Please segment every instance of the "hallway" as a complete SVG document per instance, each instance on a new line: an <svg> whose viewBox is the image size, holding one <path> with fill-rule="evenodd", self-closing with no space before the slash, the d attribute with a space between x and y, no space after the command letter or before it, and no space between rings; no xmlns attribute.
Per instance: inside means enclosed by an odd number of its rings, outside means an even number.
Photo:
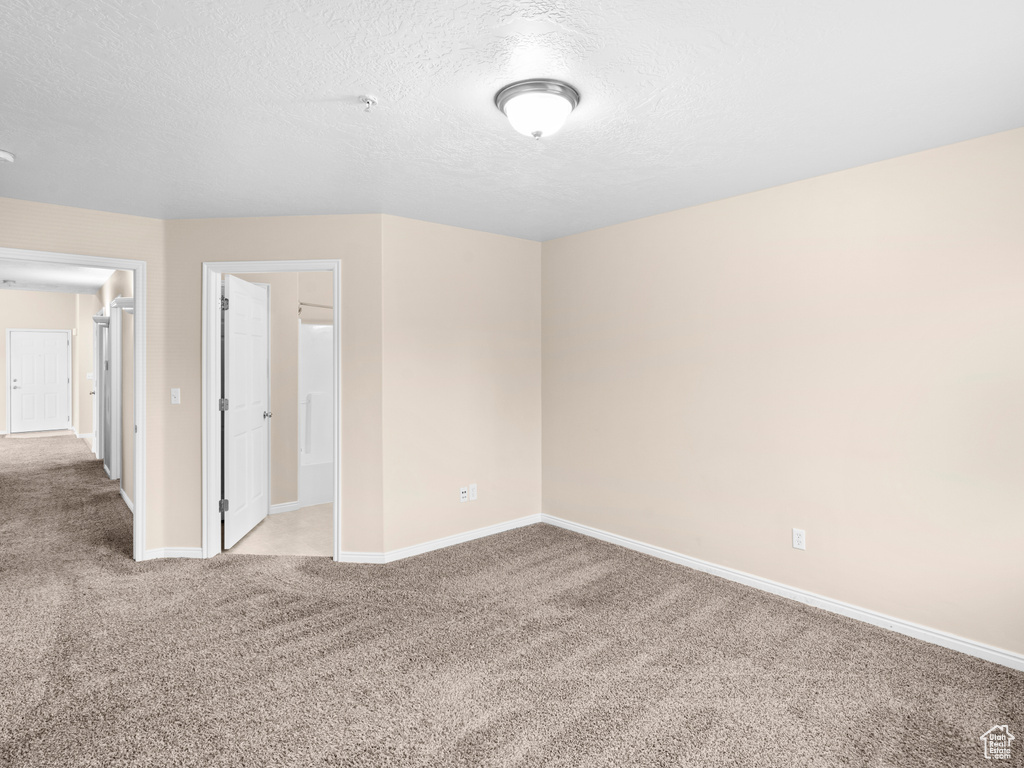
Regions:
<svg viewBox="0 0 1024 768"><path fill-rule="evenodd" d="M67 433L62 436L31 437L26 435L3 437L0 441L0 534L5 558L39 558L43 573L67 560L87 551L90 557L103 556L130 561L132 550L132 514L121 498L119 481L108 479L101 463L90 450L86 441Z"/></svg>

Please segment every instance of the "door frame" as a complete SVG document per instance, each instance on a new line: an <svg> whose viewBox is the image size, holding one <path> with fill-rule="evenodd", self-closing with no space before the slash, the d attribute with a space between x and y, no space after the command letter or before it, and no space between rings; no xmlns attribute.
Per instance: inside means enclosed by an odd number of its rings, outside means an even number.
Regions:
<svg viewBox="0 0 1024 768"><path fill-rule="evenodd" d="M134 416L137 435L135 442L133 540L132 556L135 561L146 560L146 481L147 429L146 414L147 392L146 371L147 287L147 263L142 260L126 259L0 247L0 259L33 262L41 262L129 271L133 273L134 310L135 317L134 360Z"/></svg>
<svg viewBox="0 0 1024 768"><path fill-rule="evenodd" d="M71 346L72 331L63 329L34 329L8 328L6 339L6 386L7 390L6 411L6 427L8 434L15 434L12 423L12 391L11 368L11 333L16 332L42 332L65 333L68 340L67 349L68 369L68 422L67 429L72 429L72 419L73 387L72 378L73 374Z"/></svg>
<svg viewBox="0 0 1024 768"><path fill-rule="evenodd" d="M331 272L333 316L335 332L333 355L333 394L336 416L333 423L334 463L333 539L333 559L339 562L341 550L342 511L341 430L342 411L341 404L341 259L329 260L289 260L204 262L202 269L202 503L202 552L206 559L222 553L219 509L220 491L219 485L221 457L219 400L221 377L221 344L219 320L220 306L220 287L223 274L257 274L301 272Z"/></svg>
<svg viewBox="0 0 1024 768"><path fill-rule="evenodd" d="M107 346L112 346L111 337L110 317L102 314L92 315L93 329L93 384L95 393L93 403L93 439L94 455L103 462L104 469L112 480L112 462L108 440L113 438L113 427L108 437L104 432L103 408L106 401L106 390L110 384L110 373L100 367L104 360L103 349L104 327L107 334Z"/></svg>

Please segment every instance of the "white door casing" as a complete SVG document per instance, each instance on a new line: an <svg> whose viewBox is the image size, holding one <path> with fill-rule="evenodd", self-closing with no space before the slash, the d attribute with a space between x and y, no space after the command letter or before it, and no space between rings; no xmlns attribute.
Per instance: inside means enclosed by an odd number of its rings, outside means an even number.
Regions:
<svg viewBox="0 0 1024 768"><path fill-rule="evenodd" d="M301 259L251 261L204 262L202 280L202 358L202 463L203 493L202 516L202 550L205 557L214 557L222 551L222 516L217 507L222 496L222 413L217 406L222 394L222 349L221 296L223 275L314 272L328 273L333 295L333 326L340 331L334 334L333 363L333 402L340 403L342 387L341 313L342 301L342 259L305 260ZM333 525L334 561L342 559L342 435L343 409L337 408L331 425L334 446L333 487Z"/></svg>
<svg viewBox="0 0 1024 768"><path fill-rule="evenodd" d="M71 420L70 344L71 332L67 330L21 330L9 329L8 334L8 375L9 431L13 433L63 429L69 429Z"/></svg>
<svg viewBox="0 0 1024 768"><path fill-rule="evenodd" d="M224 516L224 548L230 548L269 514L269 297L266 287L252 284L228 274L224 279L224 293L229 307L224 313L224 397L229 401L224 416L223 442L224 496L228 504Z"/></svg>
<svg viewBox="0 0 1024 768"><path fill-rule="evenodd" d="M109 477L113 477L112 444L113 435L112 424L112 379L110 367L111 359L111 338L109 323L100 327L100 368L99 372L100 386L99 390L101 419L100 423L101 441L101 458L103 462L104 469Z"/></svg>
<svg viewBox="0 0 1024 768"><path fill-rule="evenodd" d="M122 467L121 449L122 437L121 425L122 417L121 324L122 315L115 304L120 298L109 304L107 315L110 319L107 340L106 354L109 361L109 367L107 379L107 395L108 415L107 420L109 428L107 444L107 465L109 469L108 475L114 480L120 480Z"/></svg>

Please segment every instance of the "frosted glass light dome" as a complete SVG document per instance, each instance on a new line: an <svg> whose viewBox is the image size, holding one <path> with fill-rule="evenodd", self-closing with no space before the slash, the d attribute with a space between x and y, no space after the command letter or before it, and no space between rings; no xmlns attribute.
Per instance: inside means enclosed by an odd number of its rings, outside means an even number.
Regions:
<svg viewBox="0 0 1024 768"><path fill-rule="evenodd" d="M515 130L520 133L537 139L551 136L563 127L569 115L579 102L579 93L567 84L552 80L529 80L511 84L499 91L495 98L495 103L507 117Z"/></svg>

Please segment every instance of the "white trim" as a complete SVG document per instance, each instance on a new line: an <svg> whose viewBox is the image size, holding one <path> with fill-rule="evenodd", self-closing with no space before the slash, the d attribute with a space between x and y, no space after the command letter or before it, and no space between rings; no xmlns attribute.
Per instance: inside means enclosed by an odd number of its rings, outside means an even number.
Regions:
<svg viewBox="0 0 1024 768"><path fill-rule="evenodd" d="M0 258L7 259L96 267L134 272L135 356L135 425L137 429L135 444L135 510L133 532L133 556L136 561L146 559L145 543L146 537L146 364L146 312L147 304L146 287L147 265L146 261L7 248L0 247Z"/></svg>
<svg viewBox="0 0 1024 768"><path fill-rule="evenodd" d="M477 539L542 522L540 513L531 515L460 533L391 551L379 553L369 552L342 552L335 558L338 562L353 563L385 564Z"/></svg>
<svg viewBox="0 0 1024 768"><path fill-rule="evenodd" d="M75 430L75 437L82 439L88 439L91 441L93 437L93 433L80 433Z"/></svg>
<svg viewBox="0 0 1024 768"><path fill-rule="evenodd" d="M295 511L301 508L299 501L271 505L269 512L271 515L294 511Z"/></svg>
<svg viewBox="0 0 1024 768"><path fill-rule="evenodd" d="M110 367L109 376L111 412L110 417L111 430L110 441L110 449L108 456L111 479L121 481L122 460L121 456L122 440L122 369L121 312L116 311L116 300L110 303L108 314L110 318L108 334L108 340L110 347Z"/></svg>
<svg viewBox="0 0 1024 768"><path fill-rule="evenodd" d="M67 429L73 429L73 396L74 390L73 377L74 379L71 345L73 334L71 330L59 329L32 329L8 328L6 335L6 363L5 376L7 397L6 402L6 423L7 429L11 434L12 411L11 352L11 332L62 332L67 334L68 366L68 424ZM4 249L0 249L1 254Z"/></svg>
<svg viewBox="0 0 1024 768"><path fill-rule="evenodd" d="M97 459L101 459L101 451L103 439L103 430L100 421L100 404L103 392L102 388L103 384L101 352L101 344L103 319L101 315L92 316L93 352L92 359L93 377L92 384L93 388L91 400L92 408L92 418L95 438L92 444L93 454Z"/></svg>
<svg viewBox="0 0 1024 768"><path fill-rule="evenodd" d="M124 502L129 509L134 516L134 506L131 499L127 495L125 491L122 486L119 490L121 496Z"/></svg>
<svg viewBox="0 0 1024 768"><path fill-rule="evenodd" d="M220 336L218 323L210 320L219 316L220 281L222 274L314 272L331 272L333 289L334 353L334 389L335 417L333 421L334 439L334 509L333 556L336 561L341 561L342 506L341 477L342 446L341 423L343 416L341 405L342 360L341 337L341 281L342 260L297 260L204 262L202 276L202 501L202 550L204 558L220 554L219 471L221 450L219 440L212 439L220 430L219 410L216 406L219 399L220 367Z"/></svg>
<svg viewBox="0 0 1024 768"><path fill-rule="evenodd" d="M164 558L182 558L199 559L203 558L203 551L201 547L167 547L146 550L144 554L143 560L150 560Z"/></svg>
<svg viewBox="0 0 1024 768"><path fill-rule="evenodd" d="M545 513L540 516L542 522L665 560L834 613L848 617L930 643L1015 669L1024 671L1024 655L1019 654L830 598L727 567L715 564L589 526L571 522Z"/></svg>
<svg viewBox="0 0 1024 768"><path fill-rule="evenodd" d="M387 552L383 555L385 562L392 562L436 550L518 528L541 522L541 514L535 514L449 536Z"/></svg>
<svg viewBox="0 0 1024 768"><path fill-rule="evenodd" d="M351 552L342 551L335 560L342 563L369 564L384 564L387 562L385 553Z"/></svg>

